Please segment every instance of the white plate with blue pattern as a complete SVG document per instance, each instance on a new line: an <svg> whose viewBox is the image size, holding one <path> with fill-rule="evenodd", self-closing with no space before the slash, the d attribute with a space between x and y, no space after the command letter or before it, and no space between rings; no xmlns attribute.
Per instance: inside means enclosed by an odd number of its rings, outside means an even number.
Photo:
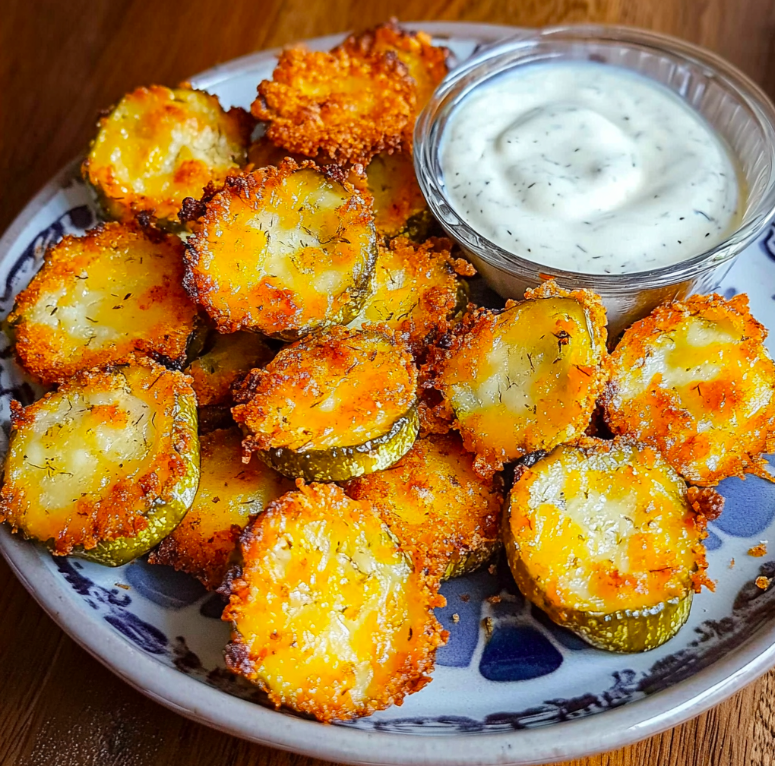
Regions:
<svg viewBox="0 0 775 766"><path fill-rule="evenodd" d="M775 485L757 477L725 480L719 488L727 502L722 516L712 524L708 541L710 574L717 582L716 592L696 596L689 623L668 644L644 655L616 655L594 650L526 604L503 565L446 583L442 591L449 605L437 612L451 639L438 653L434 682L399 706L351 723L328 726L268 707L262 695L227 672L221 652L228 639L228 627L218 620L223 603L186 576L139 560L116 570L73 559L58 558L0 528L0 549L30 593L73 638L132 686L187 717L244 738L322 758L353 763L455 765L543 763L618 747L682 722L731 694L775 663L775 589L761 590L752 582L759 576L775 576L775 559L750 557L746 551L763 540L775 544ZM0 241L0 313L4 316L39 266L46 247L68 233L80 233L100 220L91 199L77 175L77 162L54 178L30 203ZM755 317L775 331L775 229L739 257L718 291L727 296L746 291ZM218 94L225 106L249 106L259 80L271 74L276 53L263 52L220 66L193 79L194 84ZM452 23L431 23L421 25L450 48L459 62L479 47L515 31L506 27ZM4 338L0 340L0 419L7 432L10 398L30 401L36 392L19 371ZM342 38L330 37L309 42L310 47L328 49ZM775 353L774 334L768 346Z"/></svg>

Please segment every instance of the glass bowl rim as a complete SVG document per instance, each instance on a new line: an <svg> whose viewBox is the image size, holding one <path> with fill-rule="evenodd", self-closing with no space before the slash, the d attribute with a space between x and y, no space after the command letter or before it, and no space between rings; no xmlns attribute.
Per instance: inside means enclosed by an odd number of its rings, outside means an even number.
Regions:
<svg viewBox="0 0 775 766"><path fill-rule="evenodd" d="M712 51L673 36L624 25L570 24L527 29L484 47L449 73L438 87L418 117L414 131L414 165L420 187L432 212L446 231L464 247L488 264L512 275L540 280L549 277L572 281L579 285L600 288L641 288L647 285L654 287L665 286L689 279L732 259L761 234L775 215L775 105L759 86L739 69ZM747 109L769 148L770 168L760 200L744 216L741 225L717 245L688 259L649 270L612 274L571 271L532 261L503 248L477 231L458 215L441 185L430 171L432 154L440 145L440 134L432 142L431 133L438 109L464 78L514 51L553 38L564 39L578 44L586 41L615 44L633 49L647 47L690 65L708 70L712 78L723 83ZM438 200L444 200L446 210L441 213ZM473 82L467 89L472 91L479 83ZM514 68L532 63L515 63Z"/></svg>

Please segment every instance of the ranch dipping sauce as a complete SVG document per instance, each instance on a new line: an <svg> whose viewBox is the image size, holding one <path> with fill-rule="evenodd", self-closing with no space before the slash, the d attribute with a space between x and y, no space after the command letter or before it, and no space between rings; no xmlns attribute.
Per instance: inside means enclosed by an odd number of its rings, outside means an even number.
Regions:
<svg viewBox="0 0 775 766"><path fill-rule="evenodd" d="M742 194L736 169L724 143L698 113L661 84L621 68L584 61L528 65L508 72L473 90L451 113L441 140L440 159L445 189L455 211L478 233L505 249L537 264L590 274L621 274L649 270L693 258L723 241L739 223Z"/></svg>

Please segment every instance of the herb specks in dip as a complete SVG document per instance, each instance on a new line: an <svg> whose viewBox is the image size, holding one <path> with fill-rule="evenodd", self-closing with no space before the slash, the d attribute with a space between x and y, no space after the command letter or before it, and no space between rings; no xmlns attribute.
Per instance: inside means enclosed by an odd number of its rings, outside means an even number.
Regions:
<svg viewBox="0 0 775 766"><path fill-rule="evenodd" d="M701 116L661 84L621 68L586 62L535 64L505 73L475 89L452 111L442 139L440 160L447 193L455 211L483 236L507 250L539 264L585 273L630 273L657 268L689 259L720 243L737 227L741 193L736 171L726 146Z"/></svg>

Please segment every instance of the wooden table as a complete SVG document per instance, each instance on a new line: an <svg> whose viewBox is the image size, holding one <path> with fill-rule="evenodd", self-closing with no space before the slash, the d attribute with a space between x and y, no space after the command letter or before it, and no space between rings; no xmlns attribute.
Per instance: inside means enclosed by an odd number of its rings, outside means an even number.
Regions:
<svg viewBox="0 0 775 766"><path fill-rule="evenodd" d="M370 3L363 0L251 0L164 2L117 0L4 0L0 21L0 230L5 229L30 197L62 165L82 150L92 133L97 112L138 84L175 83L214 64L260 49L377 23L393 14L405 20L440 19L531 25L589 21L634 24L678 35L710 47L731 60L775 95L775 2L771 0L382 0ZM0 560L0 766L193 766L250 765L312 766L313 760L251 745L190 722L153 703L125 685L79 648L44 614ZM722 705L680 727L620 751L574 762L578 766L734 766L775 764L775 670Z"/></svg>

